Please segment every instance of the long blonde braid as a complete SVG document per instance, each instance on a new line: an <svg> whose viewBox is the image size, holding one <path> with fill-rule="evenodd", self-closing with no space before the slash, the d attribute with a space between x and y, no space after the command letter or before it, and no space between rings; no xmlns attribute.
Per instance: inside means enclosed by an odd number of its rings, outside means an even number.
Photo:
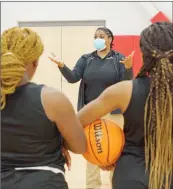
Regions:
<svg viewBox="0 0 173 189"><path fill-rule="evenodd" d="M143 58L144 64L138 76L139 77L149 74L151 80L150 91L146 102L145 109L145 116L144 120L145 124L145 153L146 167L150 174L149 179L149 184L148 189L172 189L173 179L172 181L173 171L173 23L162 22L153 24L147 28L141 33L140 46L143 54Z"/></svg>
<svg viewBox="0 0 173 189"><path fill-rule="evenodd" d="M43 51L43 45L41 40L39 36L33 31L27 28L21 28L15 27L10 29L9 29L4 32L1 37L1 111L4 107L5 109L6 101L6 95L9 95L14 93L17 86L22 79L26 70L26 66L34 61L38 60L41 55Z"/></svg>

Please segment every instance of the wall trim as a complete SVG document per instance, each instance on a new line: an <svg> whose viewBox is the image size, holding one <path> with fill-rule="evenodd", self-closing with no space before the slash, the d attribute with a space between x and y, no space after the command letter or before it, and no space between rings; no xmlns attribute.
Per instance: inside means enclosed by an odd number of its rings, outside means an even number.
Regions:
<svg viewBox="0 0 173 189"><path fill-rule="evenodd" d="M64 26L62 27L69 26L106 26L106 20L80 20L76 21L18 21L18 26L21 27L60 27Z"/></svg>

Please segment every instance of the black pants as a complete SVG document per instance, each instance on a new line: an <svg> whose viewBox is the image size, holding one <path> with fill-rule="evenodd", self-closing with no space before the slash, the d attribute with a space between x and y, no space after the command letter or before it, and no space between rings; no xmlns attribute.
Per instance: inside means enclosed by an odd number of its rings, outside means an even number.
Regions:
<svg viewBox="0 0 173 189"><path fill-rule="evenodd" d="M46 171L42 170L35 171L25 170L26 171L21 170L23 171L18 171L1 173L1 189L68 189L68 186L63 175L59 173L60 174L56 174L50 171Z"/></svg>
<svg viewBox="0 0 173 189"><path fill-rule="evenodd" d="M124 155L122 156L121 156L116 165L112 181L113 189L148 189L149 178L149 174L145 173L145 162L144 157L139 157L132 155ZM173 183L171 186L171 189L173 189Z"/></svg>

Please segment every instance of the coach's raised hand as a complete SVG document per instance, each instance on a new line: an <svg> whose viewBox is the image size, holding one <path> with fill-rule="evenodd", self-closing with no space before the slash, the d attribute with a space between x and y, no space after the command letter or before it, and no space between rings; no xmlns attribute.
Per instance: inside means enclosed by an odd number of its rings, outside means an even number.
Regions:
<svg viewBox="0 0 173 189"><path fill-rule="evenodd" d="M64 67L64 63L62 61L58 60L58 59L54 53L51 53L51 56L49 58L51 61L57 64L59 68L63 68Z"/></svg>
<svg viewBox="0 0 173 189"><path fill-rule="evenodd" d="M134 50L130 55L124 58L119 62L123 64L124 64L125 68L128 69L132 68L133 62Z"/></svg>

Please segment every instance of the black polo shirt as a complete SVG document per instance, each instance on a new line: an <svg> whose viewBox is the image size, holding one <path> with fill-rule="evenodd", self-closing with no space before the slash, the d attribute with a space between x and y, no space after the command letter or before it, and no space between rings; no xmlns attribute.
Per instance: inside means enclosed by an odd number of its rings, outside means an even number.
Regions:
<svg viewBox="0 0 173 189"><path fill-rule="evenodd" d="M119 82L119 76L116 69L112 58L111 57L113 56L113 52L111 51L107 56L102 59L102 58L98 56L96 52L93 53L93 58L89 64L88 64L86 69L85 70L83 75L84 85L84 100L85 104L86 104L97 98L105 89L114 84L118 82Z"/></svg>

